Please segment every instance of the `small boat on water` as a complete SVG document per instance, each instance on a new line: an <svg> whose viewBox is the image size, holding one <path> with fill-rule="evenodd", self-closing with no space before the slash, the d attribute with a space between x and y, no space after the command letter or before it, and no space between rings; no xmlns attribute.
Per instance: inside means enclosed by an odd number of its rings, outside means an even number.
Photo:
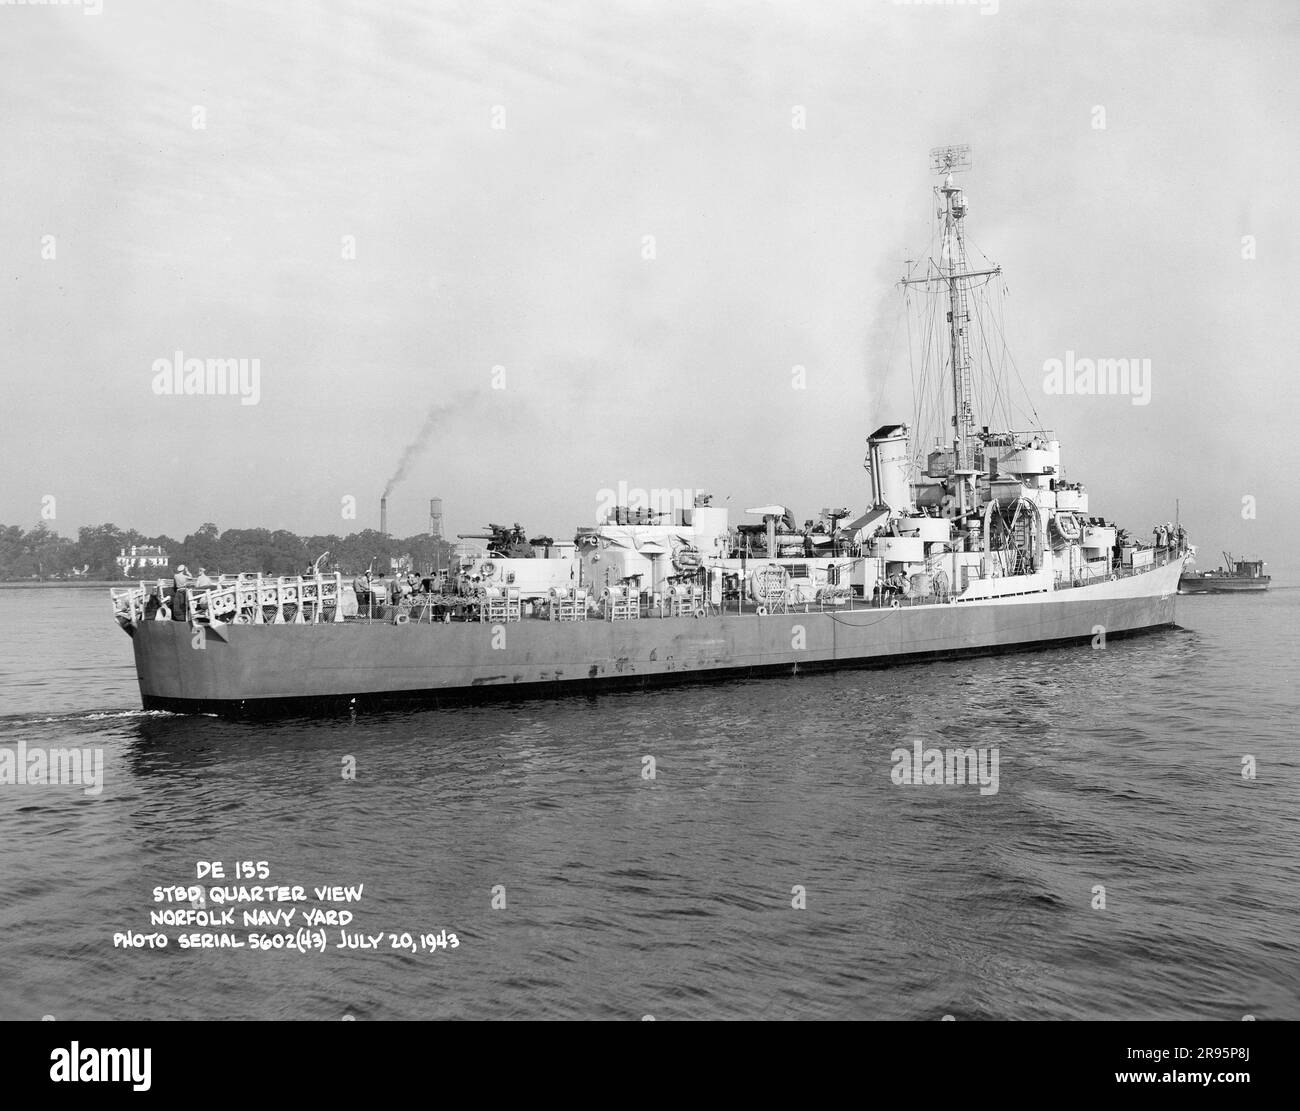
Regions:
<svg viewBox="0 0 1300 1111"><path fill-rule="evenodd" d="M1185 594L1200 593L1233 593L1246 591L1255 592L1267 590L1272 577L1264 573L1265 562L1257 560L1237 560L1228 552L1224 552L1224 566L1212 571L1188 571L1181 575L1179 581L1179 593Z"/></svg>

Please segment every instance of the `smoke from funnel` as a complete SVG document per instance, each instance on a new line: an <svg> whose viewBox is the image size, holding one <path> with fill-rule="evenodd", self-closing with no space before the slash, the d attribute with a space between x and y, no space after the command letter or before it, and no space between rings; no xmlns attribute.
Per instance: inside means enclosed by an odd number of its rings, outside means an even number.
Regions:
<svg viewBox="0 0 1300 1111"><path fill-rule="evenodd" d="M528 404L513 390L508 401L501 390L479 390L464 390L451 398L433 402L415 436L403 450L395 471L384 488L383 497L387 498L399 483L406 479L411 469L431 443L435 432L445 428L450 418L456 418L463 426L462 430L485 435L488 428L497 434L526 425L528 421Z"/></svg>
<svg viewBox="0 0 1300 1111"><path fill-rule="evenodd" d="M430 409L415 437L404 450L399 460L396 470L385 486L382 497L386 499L396 485L406 478L411 466L426 447L431 436L443 417L452 411L453 406L437 401Z"/></svg>

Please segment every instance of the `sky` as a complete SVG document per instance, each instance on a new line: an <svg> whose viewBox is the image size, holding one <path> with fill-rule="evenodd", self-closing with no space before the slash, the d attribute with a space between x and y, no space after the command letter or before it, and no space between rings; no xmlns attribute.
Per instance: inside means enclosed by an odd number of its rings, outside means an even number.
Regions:
<svg viewBox="0 0 1300 1111"><path fill-rule="evenodd" d="M0 7L0 522L61 531L101 522L180 537L204 523L328 534L378 526L378 499L422 428L430 433L389 496L389 528L399 536L426 530L430 497L442 497L448 534L503 520L558 537L594 520L610 489L708 490L742 522L744 508L778 501L804 520L826 506L866 507L865 436L913 412L898 279L930 241L933 146L970 144L968 235L1005 273L1006 338L1036 411L1060 439L1067 476L1088 485L1093 511L1145 534L1176 507L1212 566L1223 547L1264 557L1275 575L1300 572L1291 451L1300 410L1288 264L1295 256L1300 10L1293 2L999 2L995 4L805 3L177 2L98 0L90 5ZM1045 366L1071 357L1150 359L1151 398L1048 394ZM257 396L160 394L157 369L186 359L257 359Z"/></svg>

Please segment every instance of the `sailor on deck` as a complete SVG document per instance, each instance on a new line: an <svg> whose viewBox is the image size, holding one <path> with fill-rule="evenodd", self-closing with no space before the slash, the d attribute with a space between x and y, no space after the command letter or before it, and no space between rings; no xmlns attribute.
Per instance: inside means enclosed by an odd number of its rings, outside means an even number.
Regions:
<svg viewBox="0 0 1300 1111"><path fill-rule="evenodd" d="M186 617L187 603L187 592L193 581L190 576L186 565L180 563L175 570L173 578L173 591L170 601L173 620L182 620Z"/></svg>

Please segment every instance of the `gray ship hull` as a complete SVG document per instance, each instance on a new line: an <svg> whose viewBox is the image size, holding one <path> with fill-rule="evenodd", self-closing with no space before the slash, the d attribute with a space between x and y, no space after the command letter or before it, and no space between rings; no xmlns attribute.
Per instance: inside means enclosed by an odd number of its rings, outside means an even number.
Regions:
<svg viewBox="0 0 1300 1111"><path fill-rule="evenodd" d="M436 705L498 697L545 697L586 691L764 675L791 675L834 668L886 666L899 663L1101 641L1172 626L1181 564L1175 563L1145 573L1088 586L981 601L885 608L861 608L759 615L752 613L614 621L554 622L530 619L500 625L472 622L390 624L381 621L310 624L222 625L200 630L183 621L144 621L133 629L133 646L144 708L238 717L326 713L370 706Z"/></svg>

